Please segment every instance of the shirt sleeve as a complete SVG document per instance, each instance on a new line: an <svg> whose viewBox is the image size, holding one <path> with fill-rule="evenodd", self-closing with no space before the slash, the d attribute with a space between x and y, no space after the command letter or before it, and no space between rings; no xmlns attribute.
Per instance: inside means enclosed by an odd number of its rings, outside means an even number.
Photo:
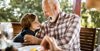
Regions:
<svg viewBox="0 0 100 51"><path fill-rule="evenodd" d="M63 50L64 51L68 51L73 50L70 48L74 48L75 50L75 47L77 51L79 47L77 46L80 46L76 43L79 43L80 40L79 40L80 26L80 17L77 15L71 15L70 17L72 18L67 22L65 23L67 24L66 31L63 36L60 40L56 40L58 45L59 45L59 48L60 46Z"/></svg>

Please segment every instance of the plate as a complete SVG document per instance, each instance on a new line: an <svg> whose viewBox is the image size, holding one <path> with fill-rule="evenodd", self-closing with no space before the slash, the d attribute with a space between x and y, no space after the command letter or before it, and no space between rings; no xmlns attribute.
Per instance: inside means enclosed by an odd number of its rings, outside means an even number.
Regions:
<svg viewBox="0 0 100 51"><path fill-rule="evenodd" d="M19 48L18 47L18 51L40 51L41 47L40 45L29 45L31 46L26 46Z"/></svg>

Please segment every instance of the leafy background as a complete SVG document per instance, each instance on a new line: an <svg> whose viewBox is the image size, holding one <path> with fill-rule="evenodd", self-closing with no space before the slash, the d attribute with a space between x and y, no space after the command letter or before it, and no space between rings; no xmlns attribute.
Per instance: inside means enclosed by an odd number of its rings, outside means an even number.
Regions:
<svg viewBox="0 0 100 51"><path fill-rule="evenodd" d="M45 21L41 6L41 4L42 0L0 0L0 22L19 22L21 17L22 17L23 14L28 13L33 13L37 15L38 15L39 19L40 23L41 22ZM90 10L86 9L85 4L85 2L81 2L83 3L80 5L82 5L81 10L81 17L82 17L81 21L81 25L82 27L95 28L99 28L100 26L100 22L99 24L100 20L100 12L97 11L92 9L93 10ZM71 0L59 0L62 10L66 12L67 13L72 13L73 1Z"/></svg>

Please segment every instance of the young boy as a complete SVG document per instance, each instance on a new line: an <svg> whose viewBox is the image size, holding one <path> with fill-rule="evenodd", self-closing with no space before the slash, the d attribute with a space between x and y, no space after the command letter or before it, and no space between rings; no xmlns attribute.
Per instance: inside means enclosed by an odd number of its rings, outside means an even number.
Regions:
<svg viewBox="0 0 100 51"><path fill-rule="evenodd" d="M39 31L40 27L40 22L38 21L38 17L35 15L31 13L28 13L26 14L22 17L20 23L21 21L21 25L23 29L22 30L14 39L14 42L19 42L23 43L25 40L24 41L24 36L27 35L35 36L35 34Z"/></svg>

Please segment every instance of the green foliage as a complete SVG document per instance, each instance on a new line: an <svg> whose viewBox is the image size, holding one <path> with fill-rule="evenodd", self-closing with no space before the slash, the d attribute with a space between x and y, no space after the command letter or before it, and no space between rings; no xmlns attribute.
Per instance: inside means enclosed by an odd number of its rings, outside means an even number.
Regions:
<svg viewBox="0 0 100 51"><path fill-rule="evenodd" d="M5 4L7 0L0 0L0 22L19 22L21 17L22 17L23 14L27 13L31 13L36 14L39 18L40 22L43 22L45 20L44 17L41 5L42 1L43 0L10 0L10 4L9 2L8 6L5 6ZM82 27L90 27L91 28L100 27L100 23L99 25L100 19L100 12L96 11L87 10L85 7L85 3L82 3L81 16L82 17L81 22ZM72 0L59 0L61 7L62 11L65 11L67 13L72 13L72 4L73 6Z"/></svg>
<svg viewBox="0 0 100 51"><path fill-rule="evenodd" d="M81 14L82 12L81 17L82 15L81 23L83 24L80 24L84 27L93 28L100 28L100 12L97 11L92 9L93 10L89 10L85 8L85 3L82 3L82 10Z"/></svg>
<svg viewBox="0 0 100 51"><path fill-rule="evenodd" d="M73 4L72 6L73 2L72 4L71 0L58 0L60 1L60 5L62 10L63 11L67 13L72 13L72 8Z"/></svg>
<svg viewBox="0 0 100 51"><path fill-rule="evenodd" d="M10 0L10 3L9 4L10 8L5 8L7 7L0 8L0 22L4 22L2 21L9 22L16 22L20 21L20 17L21 18L23 14L28 13L32 13L38 15L39 19L40 17L40 21L41 23L44 19L43 14L41 7L41 1L43 0ZM5 11L5 9L6 9L6 10Z"/></svg>
<svg viewBox="0 0 100 51"><path fill-rule="evenodd" d="M21 17L22 17L23 14L28 13L32 13L38 15L40 22L43 22L45 20L43 14L41 5L42 1L43 0L10 0L9 6L11 7L7 7L5 6L0 8L0 22L19 22ZM71 8L70 4L72 4L67 1L69 0L59 0L61 5L62 10L66 12L67 13L71 12L71 9L69 8ZM4 3L4 0L0 0L0 2L5 4L6 2L6 0L5 1ZM1 5L1 4L0 3L0 5Z"/></svg>

